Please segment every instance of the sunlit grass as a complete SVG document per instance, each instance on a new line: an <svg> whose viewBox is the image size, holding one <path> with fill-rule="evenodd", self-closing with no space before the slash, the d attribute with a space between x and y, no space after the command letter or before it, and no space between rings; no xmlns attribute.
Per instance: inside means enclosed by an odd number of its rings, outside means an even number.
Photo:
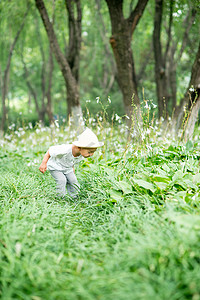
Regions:
<svg viewBox="0 0 200 300"><path fill-rule="evenodd" d="M76 171L81 187L80 199L75 202L58 199L55 193L55 183L49 173L41 174L38 168L44 154L51 144L70 142L74 139L74 134L67 126L47 128L39 125L35 128L11 128L1 143L1 154L0 201L1 207L0 230L0 298L5 300L14 299L38 300L43 299L137 299L200 299L199 249L200 209L199 142L198 138L186 144L177 142L168 136L163 136L160 128L156 135L148 132L141 143L126 142L126 126L121 123L116 127L94 126L99 139L105 141L105 147L97 151L92 159L84 160Z"/></svg>

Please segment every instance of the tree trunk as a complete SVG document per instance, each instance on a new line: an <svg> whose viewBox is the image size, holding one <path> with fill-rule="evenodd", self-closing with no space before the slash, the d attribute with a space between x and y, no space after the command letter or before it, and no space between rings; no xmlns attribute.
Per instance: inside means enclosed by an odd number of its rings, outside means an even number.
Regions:
<svg viewBox="0 0 200 300"><path fill-rule="evenodd" d="M67 60L64 55L60 49L54 30L52 24L49 19L43 0L35 0L36 6L39 11L45 28L49 39L50 45L57 61L64 78L66 86L67 92L68 115L70 115L75 111L77 110L81 112L81 116L75 116L79 119L78 124L72 124L77 127L78 127L80 122L82 122L82 113L80 105L79 92L79 88L76 79L73 75L72 70Z"/></svg>
<svg viewBox="0 0 200 300"><path fill-rule="evenodd" d="M52 123L53 125L54 119L52 109L52 99L51 95L52 81L54 65L53 58L53 54L52 49L49 44L49 56L48 67L49 71L48 75L49 75L48 85L46 93L47 103L46 109L48 116L50 126ZM52 21L52 25L54 25L55 17L55 0L53 2L53 12Z"/></svg>
<svg viewBox="0 0 200 300"><path fill-rule="evenodd" d="M23 29L25 22L27 14L28 16L29 9L29 5L24 15L22 24L21 25L16 35L12 44L11 44L8 58L7 63L3 76L2 95L2 113L1 128L1 132L3 133L5 129L5 125L7 117L6 100L7 93L8 87L8 80L10 68L11 60L15 46L19 37L21 32Z"/></svg>
<svg viewBox="0 0 200 300"><path fill-rule="evenodd" d="M66 10L67 8L68 14L69 34L69 42L67 52L67 60L72 71L73 76L76 80L77 84L79 84L79 74L80 58L81 40L82 26L81 28L82 16L82 12L80 2L80 0L65 0Z"/></svg>
<svg viewBox="0 0 200 300"><path fill-rule="evenodd" d="M190 139L192 139L195 127L195 125L198 120L198 113L200 109L200 96L198 96L196 100L191 109L188 120L187 121L186 126L184 132L184 140L187 141Z"/></svg>
<svg viewBox="0 0 200 300"><path fill-rule="evenodd" d="M131 46L132 35L142 15L147 4L148 0L139 0L134 10L131 12L129 17L126 20L123 15L123 0L106 0L109 10L111 20L112 30L112 35L110 39L110 43L112 47L117 67L117 73L118 83L123 95L123 101L125 109L127 115L131 121L132 116L135 123L134 126L137 126L136 121L139 115L140 107L140 103L137 90L137 86L135 70L133 57L132 53Z"/></svg>
<svg viewBox="0 0 200 300"><path fill-rule="evenodd" d="M166 75L165 64L162 53L161 38L161 28L162 20L163 4L163 0L156 0L155 11L154 23L153 40L154 49L155 65L155 74L156 86L158 105L158 110L159 118L162 117L166 117L166 106L168 98L166 86Z"/></svg>
<svg viewBox="0 0 200 300"><path fill-rule="evenodd" d="M198 114L200 107L200 44L199 42L199 47L197 53L195 61L192 68L191 77L189 85L187 92L185 96L185 103L187 100L187 104L189 111L189 115L186 121L185 127L184 138L186 140L191 139L193 134L195 125L198 119Z"/></svg>

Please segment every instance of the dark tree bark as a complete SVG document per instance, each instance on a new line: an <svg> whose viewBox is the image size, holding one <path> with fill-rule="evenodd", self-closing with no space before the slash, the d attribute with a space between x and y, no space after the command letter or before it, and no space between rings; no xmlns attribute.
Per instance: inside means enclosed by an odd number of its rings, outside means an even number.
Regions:
<svg viewBox="0 0 200 300"><path fill-rule="evenodd" d="M2 94L2 113L1 128L1 132L3 133L5 129L5 125L7 117L6 99L8 87L8 81L10 68L11 62L12 57L15 46L22 31L24 27L25 21L29 11L29 5L24 15L22 23L16 35L12 44L11 44L9 53L6 67L3 74Z"/></svg>
<svg viewBox="0 0 200 300"><path fill-rule="evenodd" d="M61 50L58 43L53 27L52 23L50 22L48 14L45 6L43 0L35 0L36 6L39 11L45 28L49 39L50 45L57 61L64 78L66 86L67 92L67 97L68 115L73 115L75 123L79 122L82 117L82 113L80 105L79 88L77 81L74 74L77 72L75 67L76 63L74 61L74 64L72 68L70 66L67 60ZM74 0L77 5L79 5L81 1L77 0ZM74 124L75 126L79 126L79 124ZM69 1L70 5L73 1Z"/></svg>
<svg viewBox="0 0 200 300"><path fill-rule="evenodd" d="M110 39L110 43L112 47L117 67L117 75L119 86L122 92L123 96L123 101L126 113L131 119L134 112L133 105L134 103L139 113L140 107L140 103L137 90L137 86L134 62L131 46L131 42L133 33L142 15L147 4L148 0L139 0L134 10L132 10L129 17L125 19L123 13L123 0L106 0L109 10L112 28L112 35Z"/></svg>
<svg viewBox="0 0 200 300"><path fill-rule="evenodd" d="M162 13L163 15L163 0L156 0L155 11L154 23L153 42L154 47L155 67L155 74L156 86L158 105L158 110L159 118L164 116L165 118L166 116L166 106L165 106L168 100L166 76L165 64L162 52L161 37Z"/></svg>
<svg viewBox="0 0 200 300"><path fill-rule="evenodd" d="M65 0L66 10L67 8L68 14L69 34L69 43L67 49L67 60L72 71L73 76L76 80L77 84L79 84L79 73L80 59L81 39L82 28L81 24L82 18L82 12L81 8L80 1L69 0ZM75 13L74 5L76 9ZM76 17L76 12L77 12L77 16Z"/></svg>

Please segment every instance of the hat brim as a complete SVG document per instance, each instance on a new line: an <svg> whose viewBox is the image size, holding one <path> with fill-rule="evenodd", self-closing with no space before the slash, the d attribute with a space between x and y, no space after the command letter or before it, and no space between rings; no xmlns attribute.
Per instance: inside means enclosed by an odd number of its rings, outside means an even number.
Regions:
<svg viewBox="0 0 200 300"><path fill-rule="evenodd" d="M88 144L83 144L78 141L73 141L75 142L71 143L78 147L85 148L98 148L103 146L104 144L104 142L92 143L94 142L92 142Z"/></svg>

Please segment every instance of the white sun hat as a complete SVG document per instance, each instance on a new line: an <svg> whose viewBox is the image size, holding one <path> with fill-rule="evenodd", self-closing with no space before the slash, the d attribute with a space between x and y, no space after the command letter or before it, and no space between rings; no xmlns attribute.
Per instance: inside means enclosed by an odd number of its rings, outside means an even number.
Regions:
<svg viewBox="0 0 200 300"><path fill-rule="evenodd" d="M103 142L99 142L97 136L88 128L86 128L86 129L83 133L78 136L78 140L73 142L74 145L79 147L86 148L97 148L103 146L104 144Z"/></svg>

